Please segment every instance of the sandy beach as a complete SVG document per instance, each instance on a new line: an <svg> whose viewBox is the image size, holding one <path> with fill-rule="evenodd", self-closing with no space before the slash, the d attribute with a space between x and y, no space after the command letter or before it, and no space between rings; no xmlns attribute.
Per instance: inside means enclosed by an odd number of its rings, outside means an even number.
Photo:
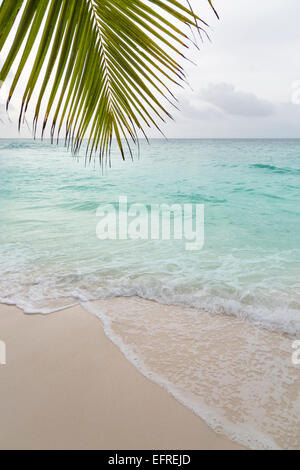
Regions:
<svg viewBox="0 0 300 470"><path fill-rule="evenodd" d="M0 449L217 449L237 449L242 448L218 434L208 427L204 421L178 402L166 391L146 378L126 359L115 345L106 337L100 320L78 306L49 315L25 315L20 309L0 304L0 337L7 345L7 364L0 367Z"/></svg>

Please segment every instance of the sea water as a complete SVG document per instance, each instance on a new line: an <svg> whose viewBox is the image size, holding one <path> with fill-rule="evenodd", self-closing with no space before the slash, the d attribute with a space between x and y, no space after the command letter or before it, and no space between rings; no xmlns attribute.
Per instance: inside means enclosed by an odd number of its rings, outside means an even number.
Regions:
<svg viewBox="0 0 300 470"><path fill-rule="evenodd" d="M141 143L140 157L123 162L115 148L112 153L112 167L101 170L97 161L85 166L84 152L75 160L66 148L39 141L1 139L0 144L0 221L0 302L18 305L27 313L48 313L79 303L104 318L97 300L105 298L126 296L153 300L165 306L193 307L198 318L176 310L177 314L161 309L161 317L158 321L154 312L152 326L159 324L165 338L172 337L172 344L157 338L152 330L153 349L161 347L165 354L178 345L183 337L196 347L202 330L197 323L205 310L217 318L219 339L222 334L219 322L229 317L259 328L294 339L300 336L300 140L155 140ZM97 208L106 204L116 205L120 196L127 196L129 204L205 204L205 242L202 250L186 251L184 240L98 240L96 229L98 223ZM155 371L150 359L146 368L162 381L178 387L176 365L171 361L168 368ZM255 446L259 442L276 447L274 440L265 438L272 427L272 417L266 430L255 430L255 423L260 421L262 412L258 413L252 424L255 440L241 439L244 443ZM284 360L289 362L286 369L293 377L283 373L276 378L299 388L299 366L290 370L290 357L288 352ZM188 390L201 388L202 376L191 369L191 375L181 380L185 398ZM293 429L299 425L299 392L295 392L287 408L294 416L287 416ZM129 313L131 328L151 324L151 308L147 316ZM216 417L209 418L215 406L213 402L211 407L192 407L212 425ZM133 350L119 328L119 346L130 356ZM133 340L135 356L143 356L146 347ZM229 425L221 425L221 431L229 433ZM285 446L295 447L295 441L289 439ZM286 390L284 386L280 390L280 402ZM146 355L151 358L151 344ZM220 409L218 423L222 422ZM269 384L274 389L276 381Z"/></svg>

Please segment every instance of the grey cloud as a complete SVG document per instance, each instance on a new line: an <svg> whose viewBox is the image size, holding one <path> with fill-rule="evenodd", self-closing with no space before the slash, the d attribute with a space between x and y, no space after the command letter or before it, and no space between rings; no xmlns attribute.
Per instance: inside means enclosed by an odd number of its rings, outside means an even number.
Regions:
<svg viewBox="0 0 300 470"><path fill-rule="evenodd" d="M273 104L263 99L259 98L253 93L237 91L232 84L224 83L220 83L218 84L211 84L205 89L201 91L199 97L200 99L217 107L226 113L232 115L251 117L263 117L273 115L275 112L275 108Z"/></svg>
<svg viewBox="0 0 300 470"><path fill-rule="evenodd" d="M189 100L183 97L179 100L180 102L180 113L185 117L189 119L206 120L211 120L222 117L224 113L216 107L210 104L203 104L196 100Z"/></svg>

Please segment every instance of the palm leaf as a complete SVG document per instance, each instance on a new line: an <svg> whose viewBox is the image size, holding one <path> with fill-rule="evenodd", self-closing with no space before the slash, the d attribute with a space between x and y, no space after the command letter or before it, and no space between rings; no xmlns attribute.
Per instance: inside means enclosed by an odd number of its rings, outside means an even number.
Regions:
<svg viewBox="0 0 300 470"><path fill-rule="evenodd" d="M92 152L99 152L101 161L108 159L113 136L116 140L124 159L124 140L130 149L129 138L137 144L139 131L146 136L145 129L152 126L159 129L158 122L166 117L171 117L167 107L170 102L174 105L174 96L169 86L175 84L180 85L186 78L179 59L185 57L181 51L191 43L185 27L200 31L207 26L192 10L188 2L176 0L3 0L0 9L0 52L6 43L17 16L21 15L16 34L0 72L0 83L5 81L16 58L20 57L7 101L7 108L19 82L31 52L40 37L33 67L25 85L19 119L19 128L23 122L30 102L34 101L35 109L33 127L35 135L43 101L45 105L42 129L43 134L51 115L51 138L59 137L61 129L65 126L65 140L76 154L84 138L88 137L87 152L91 159ZM33 98L34 91L38 96Z"/></svg>

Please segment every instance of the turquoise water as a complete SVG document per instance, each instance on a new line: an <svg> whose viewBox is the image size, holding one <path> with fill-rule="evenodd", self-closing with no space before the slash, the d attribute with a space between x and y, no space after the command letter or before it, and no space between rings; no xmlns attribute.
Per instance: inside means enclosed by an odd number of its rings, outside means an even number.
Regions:
<svg viewBox="0 0 300 470"><path fill-rule="evenodd" d="M299 193L300 173L300 140L153 140L150 145L141 143L141 157L133 161L122 162L115 150L112 155L112 168L101 172L98 164L85 166L83 158L74 159L63 146L56 147L47 142L0 140L0 214L1 222L0 245L0 300L4 302L18 305L28 313L40 312L47 313L79 302L110 296L138 296L164 303L207 308L209 311L245 317L258 324L295 335L300 332L300 197ZM129 202L169 204L199 203L205 205L205 245L201 251L186 251L184 240L99 240L96 235L96 227L99 220L95 213L100 204L117 202L120 195L126 195Z"/></svg>

